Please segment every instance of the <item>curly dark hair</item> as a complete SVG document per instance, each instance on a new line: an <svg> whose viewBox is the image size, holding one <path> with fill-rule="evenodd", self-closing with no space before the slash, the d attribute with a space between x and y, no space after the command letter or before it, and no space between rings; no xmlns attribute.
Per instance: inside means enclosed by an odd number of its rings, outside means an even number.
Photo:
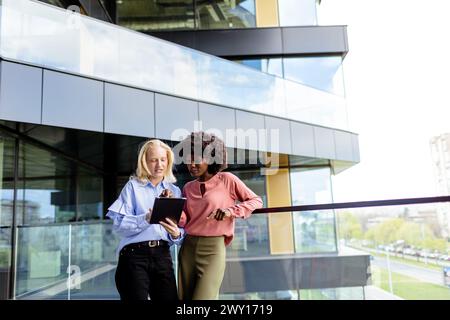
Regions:
<svg viewBox="0 0 450 320"><path fill-rule="evenodd" d="M180 156L182 156L185 163L190 163L191 159L187 157L200 156L208 163L208 173L215 174L227 168L227 150L224 142L214 134L201 131L193 132L189 135L181 142L182 146Z"/></svg>

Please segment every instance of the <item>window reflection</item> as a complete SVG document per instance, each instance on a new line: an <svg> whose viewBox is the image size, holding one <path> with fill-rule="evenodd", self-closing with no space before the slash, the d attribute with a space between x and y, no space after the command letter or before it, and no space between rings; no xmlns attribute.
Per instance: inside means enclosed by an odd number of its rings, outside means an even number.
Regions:
<svg viewBox="0 0 450 320"><path fill-rule="evenodd" d="M242 64L265 73L271 74L276 76L283 77L282 62L282 58L270 58L266 59L252 59L238 60L234 60L234 62Z"/></svg>
<svg viewBox="0 0 450 320"><path fill-rule="evenodd" d="M11 238L13 211L13 201L14 161L15 146L13 139L1 133L0 134L0 300L8 298L9 288L9 283L11 260Z"/></svg>
<svg viewBox="0 0 450 320"><path fill-rule="evenodd" d="M67 299L67 287L64 285L67 278L66 270L69 265L69 260L68 256L69 250L69 225L58 226L50 226L22 227L17 229L18 235L17 262L16 277L16 296L22 299L21 295L29 293L46 286L49 287L54 286L56 290L51 290L47 294L45 289L35 295L29 298L51 298L59 294L59 298Z"/></svg>
<svg viewBox="0 0 450 320"><path fill-rule="evenodd" d="M196 15L198 23L198 28L203 29L216 29L239 28L245 28L256 27L255 6L254 0L237 0L233 1L221 0L216 1L202 0L195 0Z"/></svg>
<svg viewBox="0 0 450 320"><path fill-rule="evenodd" d="M19 187L17 191L17 225L30 225L78 221L101 218L103 213L102 190L102 177L74 163L46 150L21 142L19 154Z"/></svg>
<svg viewBox="0 0 450 320"><path fill-rule="evenodd" d="M284 78L304 84L322 90L344 96L344 83L342 69L342 58L339 56L334 56L332 57L307 57L285 58L283 59L284 73Z"/></svg>
<svg viewBox="0 0 450 320"><path fill-rule="evenodd" d="M248 219L235 219L235 235L232 243L227 249L227 257L262 256L269 255L268 223L266 214L254 214ZM259 169L254 170L238 171L232 171L232 173L239 177L248 187L258 195L262 197L264 208L267 204L265 186L265 177L260 175Z"/></svg>
<svg viewBox="0 0 450 320"><path fill-rule="evenodd" d="M131 0L117 2L117 16L118 24L130 29L140 31L163 30L192 29L195 27L194 16L194 7L193 0L161 0L153 1Z"/></svg>
<svg viewBox="0 0 450 320"><path fill-rule="evenodd" d="M239 63L260 71L312 87L320 90L329 92L338 95L345 96L344 81L342 67L342 60L341 56L329 56L327 57L297 57L279 58L257 59L234 60L234 62Z"/></svg>

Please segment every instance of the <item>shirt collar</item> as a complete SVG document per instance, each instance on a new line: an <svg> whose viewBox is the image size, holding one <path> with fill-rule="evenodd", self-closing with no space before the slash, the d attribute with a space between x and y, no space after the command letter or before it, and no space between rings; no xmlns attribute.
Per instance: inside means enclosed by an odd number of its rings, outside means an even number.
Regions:
<svg viewBox="0 0 450 320"><path fill-rule="evenodd" d="M169 187L168 182L163 179L160 183L155 186L154 187L150 181L147 181L147 183L143 184L140 185L144 187L149 186L153 188L157 188L160 184L164 189L168 189Z"/></svg>
<svg viewBox="0 0 450 320"><path fill-rule="evenodd" d="M161 184L164 189L168 189L169 187L168 183L163 179L161 182Z"/></svg>

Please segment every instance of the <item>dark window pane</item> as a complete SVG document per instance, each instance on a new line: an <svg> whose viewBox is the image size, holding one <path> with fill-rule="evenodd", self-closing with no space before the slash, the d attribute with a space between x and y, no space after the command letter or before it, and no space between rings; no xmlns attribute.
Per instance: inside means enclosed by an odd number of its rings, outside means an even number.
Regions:
<svg viewBox="0 0 450 320"><path fill-rule="evenodd" d="M139 31L163 30L176 29L190 29L194 28L194 11L193 0L161 0L153 1L131 0L117 1L117 14L118 24L131 29Z"/></svg>
<svg viewBox="0 0 450 320"><path fill-rule="evenodd" d="M254 0L246 0L242 1L238 0L233 1L225 0L214 1L196 0L196 7L195 7L198 26L201 29L217 29L240 28L247 28L256 27L255 8Z"/></svg>

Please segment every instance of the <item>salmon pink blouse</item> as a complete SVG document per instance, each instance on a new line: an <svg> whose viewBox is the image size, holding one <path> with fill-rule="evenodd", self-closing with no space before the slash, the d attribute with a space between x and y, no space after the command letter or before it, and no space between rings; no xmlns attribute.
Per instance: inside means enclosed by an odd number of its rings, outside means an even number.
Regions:
<svg viewBox="0 0 450 320"><path fill-rule="evenodd" d="M187 198L183 216L180 221L180 226L184 226L186 233L190 235L199 236L225 236L225 244L230 245L234 235L235 218L248 218L255 209L261 208L263 203L260 197L252 191L237 177L231 173L227 172L219 172L206 182L192 181L186 184L183 189L183 196ZM207 219L208 215L217 209L226 209L231 212L232 217L219 221L213 218ZM200 184L205 184L205 192L202 196Z"/></svg>

